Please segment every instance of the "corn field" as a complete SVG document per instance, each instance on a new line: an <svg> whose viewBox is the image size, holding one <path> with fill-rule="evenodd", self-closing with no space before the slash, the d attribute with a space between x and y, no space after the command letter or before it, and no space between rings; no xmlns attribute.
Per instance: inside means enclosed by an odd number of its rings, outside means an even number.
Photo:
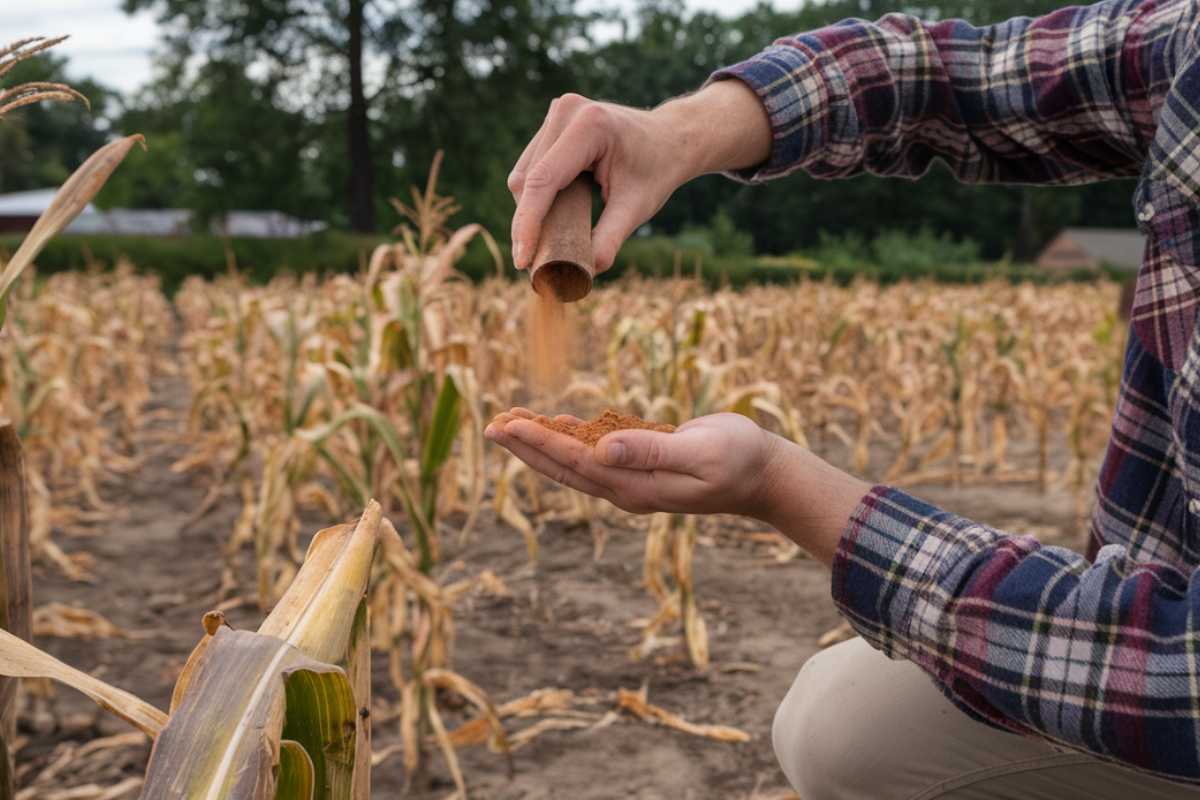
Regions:
<svg viewBox="0 0 1200 800"><path fill-rule="evenodd" d="M498 246L479 226L450 227L456 205L435 192L440 156L425 189L393 204L401 223L355 274L278 278L265 286L248 283L235 265L217 281L191 280L170 300L131 264L44 277L29 268L38 249L78 212L137 141L133 136L108 145L74 175L0 275L0 596L0 799L74 800L189 798L361 799L374 796L520 797L601 783L599 797L636 791L606 785L613 758L703 752L706 760L763 764L770 702L797 663L779 656L839 638L820 575L791 542L744 521L663 514L641 519L542 480L482 439L486 421L515 405L587 417L610 407L672 425L720 410L739 413L869 479L935 491L1012 493L1021 511L1037 496L1060 510L1058 535L1080 537L1119 382L1123 341L1115 284L1032 285L820 284L710 292L698 280L614 281L571 307L571 372L560 390L534 392L528 284L508 279ZM775 772L742 766L695 779L710 792L756 800L787 797ZM454 268L469 245L491 251L497 276L475 286ZM51 680L72 687L133 727L113 732L58 693ZM752 588L774 602L756 630L728 598ZM75 98L66 86L32 85L0 104ZM781 641L780 607L799 602L811 619ZM601 754L600 766L556 779L556 763Z"/></svg>
<svg viewBox="0 0 1200 800"><path fill-rule="evenodd" d="M464 796L471 786L459 750L488 743L498 769L537 736L564 736L605 723L615 712L733 743L748 737L735 727L697 725L623 688L606 713L570 686L547 686L518 697L501 696L486 676L455 671L458 610L477 596L508 596L505 579L489 568L468 574L452 562L488 536L518 541L529 569L537 569L551 531L571 526L590 530L592 558L601 562L612 530L633 531L643 539L638 576L652 610L613 622L635 628L638 642L621 653L634 662L685 663L702 675L716 667L692 560L713 523L675 514L639 519L536 478L519 463L482 443L484 422L513 404L587 416L609 406L672 423L719 411L735 410L869 478L910 486L1018 485L1071 496L1081 520L1115 397L1121 348L1114 286L808 286L712 292L684 278L650 287L632 280L597 290L573 310L581 344L568 383L557 396L532 396L527 389L530 352L524 310L528 287L498 278L477 286L458 278L451 267L461 240L434 233L422 249L402 244L380 251L362 274L283 280L253 287L234 273L213 282L189 281L171 303L132 268L23 281L15 295L0 351L3 408L26 445L33 561L73 582L90 579L88 547L63 547L118 512L106 496L155 449L173 453L169 468L204 491L184 525L207 529L226 507L238 509L212 565L222 576L211 606L274 608L303 575L305 518L346 519L375 497L386 528L396 522L371 571L369 643L384 661L390 707L374 735L392 742L374 751L377 768L397 761L409 777L445 770ZM60 605L38 608L43 634L72 637L108 621ZM182 409L148 411L157 381L183 380L191 391ZM792 546L772 541L779 562L802 557ZM743 531L750 541L766 542L771 533Z"/></svg>

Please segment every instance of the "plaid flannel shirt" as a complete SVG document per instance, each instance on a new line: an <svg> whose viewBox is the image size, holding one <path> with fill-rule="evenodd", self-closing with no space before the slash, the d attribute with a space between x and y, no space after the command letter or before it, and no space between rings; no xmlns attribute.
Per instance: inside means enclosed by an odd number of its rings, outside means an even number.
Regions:
<svg viewBox="0 0 1200 800"><path fill-rule="evenodd" d="M954 20L934 23L892 14L875 23L850 20L778 42L757 56L712 76L741 79L762 97L774 132L769 162L735 177L758 182L801 169L821 179L870 174L916 177L940 159L964 182L1070 183L1140 175L1133 212L1148 241L1136 288L1128 349L1111 439L1099 477L1089 556L996 530L941 510L896 489L878 485L863 499L844 532L833 566L833 599L860 634L891 657L909 659L931 674L954 703L982 720L1179 780L1200 782L1200 368L1200 331L1194 331L1200 289L1200 14L1197 0L1113 0L985 27Z"/></svg>

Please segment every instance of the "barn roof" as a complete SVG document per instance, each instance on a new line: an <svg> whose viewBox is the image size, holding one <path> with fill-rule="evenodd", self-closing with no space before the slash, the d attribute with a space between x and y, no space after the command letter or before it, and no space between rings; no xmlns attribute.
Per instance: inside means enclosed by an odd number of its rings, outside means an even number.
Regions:
<svg viewBox="0 0 1200 800"><path fill-rule="evenodd" d="M1145 239L1142 233L1135 228L1065 228L1058 236L1067 238L1086 252L1090 256L1104 263L1136 271L1140 266L1145 249Z"/></svg>
<svg viewBox="0 0 1200 800"><path fill-rule="evenodd" d="M0 195L0 216L15 217L37 217L47 209L58 190L54 188L24 191ZM95 212L94 207L89 204L85 209L84 213Z"/></svg>
<svg viewBox="0 0 1200 800"><path fill-rule="evenodd" d="M155 236L168 236L188 233L191 229L192 211L185 209L131 209L117 208L100 211L90 204L84 210L66 229L65 233L78 234L100 233ZM213 232L238 237L301 237L326 228L323 222L299 219L278 211L234 210L212 224ZM41 189L0 195L0 217L37 218L47 209L58 189Z"/></svg>

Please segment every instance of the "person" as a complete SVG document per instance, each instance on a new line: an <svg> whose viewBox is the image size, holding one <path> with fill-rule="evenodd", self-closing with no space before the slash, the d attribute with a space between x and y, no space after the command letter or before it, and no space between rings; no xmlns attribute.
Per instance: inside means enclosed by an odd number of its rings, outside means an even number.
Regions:
<svg viewBox="0 0 1200 800"><path fill-rule="evenodd" d="M514 260L528 267L543 216L557 192L581 172L592 171L606 202L593 233L597 268L610 267L623 240L654 214L683 182L713 171L755 183L800 170L829 180L863 174L916 177L940 160L962 181L1066 184L1138 175L1133 212L1148 241L1136 288L1120 394L1099 480L1087 556L973 522L889 486L872 486L738 415L718 414L689 421L676 432L614 431L591 448L530 421L523 408L498 416L485 435L554 480L633 512L733 513L757 518L777 528L830 568L833 601L861 637L826 650L807 661L774 718L773 745L786 777L804 800L835 798L1200 798L1200 348L1196 321L1200 296L1200 5L1194 0L1109 0L985 27L892 14L874 23L852 19L778 42L743 63L719 71L699 90L646 111L570 96L559 98L512 171Z"/></svg>

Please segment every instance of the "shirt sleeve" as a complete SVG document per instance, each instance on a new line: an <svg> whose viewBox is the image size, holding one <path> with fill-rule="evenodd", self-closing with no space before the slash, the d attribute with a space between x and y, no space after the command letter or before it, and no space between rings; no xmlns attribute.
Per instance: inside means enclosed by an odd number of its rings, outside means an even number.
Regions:
<svg viewBox="0 0 1200 800"><path fill-rule="evenodd" d="M1037 19L1023 17L980 28L958 19L929 23L909 15L891 14L874 23L853 19L779 41L752 59L716 72L709 80L741 79L760 96L770 116L774 144L768 162L730 176L755 183L803 169L817 178L843 178L865 172L887 176L919 177L938 158L963 182L1081 183L1105 178L1137 176L1145 158L1157 108L1170 85L1170 70L1194 23L1195 3L1190 0L1110 0L1090 6L1067 8Z"/></svg>
<svg viewBox="0 0 1200 800"><path fill-rule="evenodd" d="M849 522L833 562L833 598L857 632L889 656L910 660L932 675L952 700L981 719L1016 732L1032 734L1112 760L1180 779L1200 782L1200 689L1200 578L1161 563L1133 562L1117 544L1102 548L1093 563L1067 548L1040 545L1033 537L1009 535L938 509L896 489L880 486L867 493Z"/></svg>

